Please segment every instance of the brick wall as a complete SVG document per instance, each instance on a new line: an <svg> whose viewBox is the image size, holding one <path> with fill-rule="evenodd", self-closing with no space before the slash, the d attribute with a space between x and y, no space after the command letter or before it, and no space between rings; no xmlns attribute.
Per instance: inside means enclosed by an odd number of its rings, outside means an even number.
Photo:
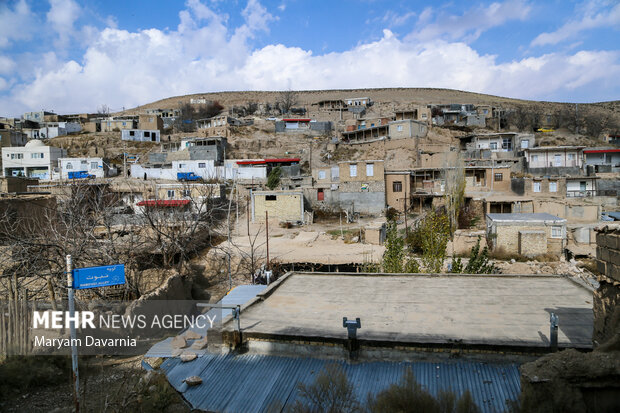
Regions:
<svg viewBox="0 0 620 413"><path fill-rule="evenodd" d="M594 325L593 338L595 345L602 344L615 336L616 341L620 332L620 224L611 224L603 227L596 228L597 258L597 268L600 274L598 278L600 286L595 292L593 305L594 315Z"/></svg>

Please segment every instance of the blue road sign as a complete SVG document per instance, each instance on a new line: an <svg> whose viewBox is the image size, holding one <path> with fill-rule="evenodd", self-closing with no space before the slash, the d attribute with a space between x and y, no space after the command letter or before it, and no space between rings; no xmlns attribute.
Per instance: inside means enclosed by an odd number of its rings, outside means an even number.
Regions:
<svg viewBox="0 0 620 413"><path fill-rule="evenodd" d="M117 265L92 267L77 269L73 270L74 281L73 286L74 289L85 289L125 284L125 269L123 264Z"/></svg>

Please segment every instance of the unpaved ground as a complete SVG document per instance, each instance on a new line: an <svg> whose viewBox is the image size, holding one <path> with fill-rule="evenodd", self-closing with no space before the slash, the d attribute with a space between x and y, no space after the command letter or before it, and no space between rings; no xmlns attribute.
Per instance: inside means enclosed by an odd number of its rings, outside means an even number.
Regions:
<svg viewBox="0 0 620 413"><path fill-rule="evenodd" d="M347 243L337 235L330 235L327 231L340 232L340 226L338 222L331 223L313 224L287 229L279 227L277 223L270 221L269 230L269 257L281 263L293 263L297 262L306 263L337 264L378 262L381 258L385 249L384 246L355 242ZM240 217L240 224L232 231L231 243L225 242L218 247L240 254L249 254L252 249L251 242L255 240L254 245L255 255L262 258L266 256L267 249L265 223L250 223L249 238L244 217ZM362 221L351 224L342 224L343 232L356 231L370 222ZM217 250L212 251L217 254Z"/></svg>

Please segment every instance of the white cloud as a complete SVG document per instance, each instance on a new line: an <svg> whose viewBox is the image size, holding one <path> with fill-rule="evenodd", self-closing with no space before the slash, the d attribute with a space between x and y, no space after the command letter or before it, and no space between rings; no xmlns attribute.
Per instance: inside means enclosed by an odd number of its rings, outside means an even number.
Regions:
<svg viewBox="0 0 620 413"><path fill-rule="evenodd" d="M81 10L78 4L73 0L50 0L50 9L46 16L47 22L56 33L58 38L56 43L58 47L63 47L67 45L74 32L74 25L80 14Z"/></svg>
<svg viewBox="0 0 620 413"><path fill-rule="evenodd" d="M482 5L468 10L461 15L447 14L444 10L436 13L428 6L419 17L416 29L407 38L420 41L426 41L440 38L450 40L462 40L468 42L474 41L485 31L491 28L499 26L511 20L523 20L528 17L531 7L523 0L510 0L502 3L496 2L486 5ZM434 14L434 22L430 23Z"/></svg>
<svg viewBox="0 0 620 413"><path fill-rule="evenodd" d="M13 9L9 8L8 3L0 6L0 47L6 47L10 45L13 40L27 40L31 38L36 26L35 22L36 20L27 3L26 0L19 0L15 5Z"/></svg>
<svg viewBox="0 0 620 413"><path fill-rule="evenodd" d="M599 7L598 2L588 2L583 8L583 17L579 20L572 20L568 22L555 31L542 33L535 38L531 43L532 46L554 45L569 39L573 39L578 36L581 32L588 30L606 27L613 27L617 28L620 24L620 3L611 8Z"/></svg>
<svg viewBox="0 0 620 413"><path fill-rule="evenodd" d="M260 4L250 1L243 14L245 22L237 28L226 27L227 19L194 0L179 15L179 26L174 30L147 29L135 32L113 28L89 32L90 42L83 55L68 61L51 52L39 58L38 68L29 79L11 83L0 96L0 113L14 115L33 108L47 107L62 112L94 111L98 105L105 103L116 109L135 106L171 96L222 90L269 90L387 87L426 87L451 88L521 98L548 99L550 95L569 96L577 90L611 94L620 89L620 51L592 51L560 52L499 63L496 56L480 54L465 42L442 39L425 40L402 38L385 29L380 40L362 43L348 51L317 54L301 48L275 44L256 49L251 47L251 40L259 32L267 30L272 17Z"/></svg>

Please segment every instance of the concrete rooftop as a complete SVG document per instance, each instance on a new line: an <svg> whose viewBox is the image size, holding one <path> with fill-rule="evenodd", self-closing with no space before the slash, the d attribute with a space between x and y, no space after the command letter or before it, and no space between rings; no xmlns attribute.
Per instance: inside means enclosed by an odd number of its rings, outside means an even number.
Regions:
<svg viewBox="0 0 620 413"><path fill-rule="evenodd" d="M290 273L272 285L241 310L241 326L244 337L295 339L306 337L333 339L345 339L348 333L342 325L342 317L361 318L362 327L358 332L358 339L363 340L415 344L444 344L457 342L466 345L484 345L514 347L548 347L550 313L555 312L559 317L559 347L590 348L593 324L592 303L592 292L562 276L523 276L407 275L308 273ZM227 332L234 329L233 322L227 322L223 327Z"/></svg>

